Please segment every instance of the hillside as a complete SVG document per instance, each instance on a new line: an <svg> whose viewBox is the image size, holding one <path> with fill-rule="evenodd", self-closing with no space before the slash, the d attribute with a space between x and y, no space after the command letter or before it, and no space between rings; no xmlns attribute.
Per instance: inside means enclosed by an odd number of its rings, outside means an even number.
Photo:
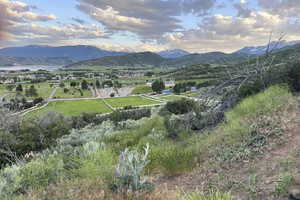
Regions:
<svg viewBox="0 0 300 200"><path fill-rule="evenodd" d="M71 68L93 66L124 66L131 67L140 66L163 67L183 67L195 64L202 64L207 63L222 64L226 63L228 64L237 63L249 57L241 54L227 54L219 52L215 52L202 54L192 54L175 58L164 58L155 53L147 52L143 53L133 53L121 56L105 57L98 59L84 61L76 63L67 66L65 67Z"/></svg>
<svg viewBox="0 0 300 200"><path fill-rule="evenodd" d="M267 49L268 49L268 45L265 45L261 46L257 46L245 47L235 52L236 53L246 54L253 55L260 55L265 54ZM288 41L282 41L278 42L274 41L276 42L271 42L269 46L269 49L274 50L280 50L280 49L288 47L293 46L300 43L300 41L292 41L286 42Z"/></svg>
<svg viewBox="0 0 300 200"><path fill-rule="evenodd" d="M99 58L106 56L107 56L123 55L127 53L122 52L106 51L93 46L80 45L74 46L62 46L54 47L50 46L30 45L31 46L17 47L12 47L0 49L0 55L4 56L27 57L66 57L72 60L79 61L92 59Z"/></svg>
<svg viewBox="0 0 300 200"><path fill-rule="evenodd" d="M125 55L119 56L111 56L105 57L98 59L89 60L76 63L66 66L66 68L76 68L80 67L97 66L127 66L132 67L151 66L159 67L166 59L154 53L148 52L143 52L141 53L133 53Z"/></svg>
<svg viewBox="0 0 300 200"><path fill-rule="evenodd" d="M28 65L65 65L75 62L71 59L66 57L22 57L4 56L0 56L0 66L9 66Z"/></svg>
<svg viewBox="0 0 300 200"><path fill-rule="evenodd" d="M176 58L188 55L190 54L189 52L179 49L175 49L171 50L167 50L156 53L162 57L167 58Z"/></svg>

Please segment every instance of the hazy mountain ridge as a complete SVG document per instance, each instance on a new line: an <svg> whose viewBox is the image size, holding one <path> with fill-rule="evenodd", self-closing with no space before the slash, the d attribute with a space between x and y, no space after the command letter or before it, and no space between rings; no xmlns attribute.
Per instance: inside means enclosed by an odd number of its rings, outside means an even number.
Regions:
<svg viewBox="0 0 300 200"><path fill-rule="evenodd" d="M300 41L288 41L290 42L284 41L279 42L273 41L275 42L271 42L270 45L257 46L255 46L245 47L235 52L236 53L248 54L253 55L261 55L267 52L268 46L269 46L269 50L278 50L287 47L292 46L298 44L300 44Z"/></svg>
<svg viewBox="0 0 300 200"><path fill-rule="evenodd" d="M92 59L99 58L107 56L111 56L122 55L127 54L127 52L118 52L103 50L93 46L82 45L72 46L62 46L54 47L50 46L30 45L31 46L17 47L11 47L0 49L0 55L3 56L27 57L67 57L70 59L77 61L87 60Z"/></svg>
<svg viewBox="0 0 300 200"><path fill-rule="evenodd" d="M163 58L157 54L150 52L143 52L141 53L132 53L120 56L111 56L105 57L98 59L94 59L80 62L76 63L66 66L67 67L69 68L76 67L99 66L128 66L132 67L145 66L158 66L166 60L167 59Z"/></svg>
<svg viewBox="0 0 300 200"><path fill-rule="evenodd" d="M112 66L116 67L120 66L133 67L139 66L160 67L182 67L191 65L196 64L224 64L224 63L228 64L237 63L247 58L247 56L240 54L228 54L220 52L216 52L201 54L191 54L184 56L176 58L164 58L157 54L150 52L144 52L142 53L133 53L121 56L115 56L105 57L98 59L89 60L76 63L67 66L65 67L72 68L84 67L93 66Z"/></svg>
<svg viewBox="0 0 300 200"><path fill-rule="evenodd" d="M179 49L171 49L169 50L161 51L156 54L160 55L161 57L168 58L176 58L188 55L190 54L189 52Z"/></svg>
<svg viewBox="0 0 300 200"><path fill-rule="evenodd" d="M0 56L0 66L5 66L9 67L9 66L28 65L57 65L61 66L70 64L74 62L72 59L64 57L22 57L4 56Z"/></svg>

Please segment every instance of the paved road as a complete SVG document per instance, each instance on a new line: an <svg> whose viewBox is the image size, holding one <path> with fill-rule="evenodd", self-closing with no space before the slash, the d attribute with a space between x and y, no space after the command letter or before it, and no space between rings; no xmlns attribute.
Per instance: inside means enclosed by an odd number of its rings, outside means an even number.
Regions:
<svg viewBox="0 0 300 200"><path fill-rule="evenodd" d="M53 97L57 91L58 87L55 87L52 91L49 97L48 96L48 100L53 99Z"/></svg>

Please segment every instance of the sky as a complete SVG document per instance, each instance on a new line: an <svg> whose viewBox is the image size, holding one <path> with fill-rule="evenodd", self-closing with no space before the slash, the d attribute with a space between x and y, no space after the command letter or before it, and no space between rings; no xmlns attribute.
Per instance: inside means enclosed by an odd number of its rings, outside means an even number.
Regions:
<svg viewBox="0 0 300 200"><path fill-rule="evenodd" d="M271 34L274 41L284 34L287 41L300 40L300 0L21 0L17 1L9 0L0 0L0 48L13 46L36 45L62 46L67 45L92 45L106 50L135 52L142 51L160 51L170 49L180 49L195 53L211 52L212 51L233 52L246 46L252 46L265 45L268 41Z"/></svg>

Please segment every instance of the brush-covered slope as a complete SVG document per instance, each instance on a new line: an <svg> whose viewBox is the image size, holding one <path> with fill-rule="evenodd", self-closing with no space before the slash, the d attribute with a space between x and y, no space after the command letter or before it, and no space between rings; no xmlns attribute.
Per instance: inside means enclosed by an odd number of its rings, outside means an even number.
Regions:
<svg viewBox="0 0 300 200"><path fill-rule="evenodd" d="M75 62L71 59L66 57L22 57L4 56L0 56L0 66L7 66L26 65L65 65Z"/></svg>
<svg viewBox="0 0 300 200"><path fill-rule="evenodd" d="M111 56L127 54L123 52L117 52L104 50L93 46L82 45L72 46L61 46L55 47L49 46L33 45L29 45L31 46L17 47L12 47L0 49L0 55L6 56L29 57L67 57L70 59L77 61L99 58L106 56Z"/></svg>
<svg viewBox="0 0 300 200"><path fill-rule="evenodd" d="M154 53L148 52L144 52L140 53L133 53L125 55L119 56L111 56L105 57L98 59L89 60L76 63L66 66L68 68L86 67L95 66L120 66L141 67L148 67L146 66L158 67L166 60L160 56Z"/></svg>
<svg viewBox="0 0 300 200"><path fill-rule="evenodd" d="M119 56L115 56L105 57L98 59L89 60L80 62L67 66L68 67L77 68L75 67L106 66L128 66L132 67L139 66L164 67L183 67L195 64L201 64L208 63L221 64L228 63L226 64L238 63L248 57L241 54L227 54L219 52L215 52L202 54L192 54L176 58L164 58L155 53L147 52L141 53L133 53L125 55Z"/></svg>

